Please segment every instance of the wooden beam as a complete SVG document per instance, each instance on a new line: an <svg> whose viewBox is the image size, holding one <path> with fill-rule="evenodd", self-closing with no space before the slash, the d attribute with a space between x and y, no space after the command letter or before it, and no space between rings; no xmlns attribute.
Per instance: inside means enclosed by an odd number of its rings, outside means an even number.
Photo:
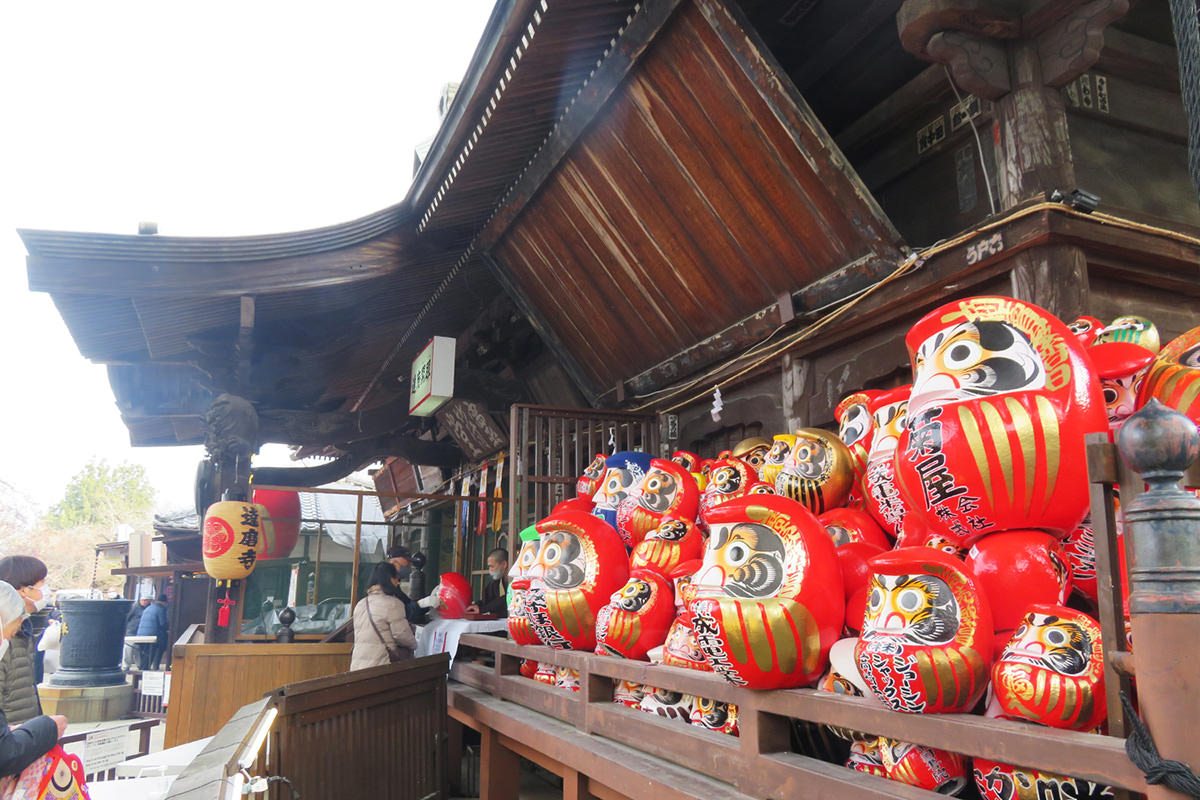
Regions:
<svg viewBox="0 0 1200 800"><path fill-rule="evenodd" d="M587 373L524 293L520 291L509 275L506 268L488 251L481 251L480 256L489 267L501 286L524 315L567 374L575 383L590 403L594 406L599 395L597 388Z"/></svg>
<svg viewBox="0 0 1200 800"><path fill-rule="evenodd" d="M375 461L392 456L402 458L410 463L431 466L453 467L459 464L462 458L461 452L452 445L438 442L432 442L405 435L394 435L346 445L346 454L335 460L315 467L295 468L261 467L252 469L254 484L263 484L312 487L334 482Z"/></svg>
<svg viewBox="0 0 1200 800"><path fill-rule="evenodd" d="M639 59L672 16L683 0L645 0L641 10L629 24L610 52L556 126L529 166L509 192L503 203L480 234L477 242L486 250L496 244L564 158L632 70Z"/></svg>
<svg viewBox="0 0 1200 800"><path fill-rule="evenodd" d="M240 298L240 321L237 348L237 371L239 388L242 394L250 394L251 368L254 347L253 334L255 322L255 299L253 295L245 295Z"/></svg>
<svg viewBox="0 0 1200 800"><path fill-rule="evenodd" d="M381 233L377 238L339 250L324 250L269 260L235 259L202 249L182 257L168 249L158 252L145 248L125 256L102 257L32 254L26 259L30 291L124 297L175 296L233 297L286 292L365 281L391 273L407 263L407 244L414 235L406 229ZM170 241L161 237L128 237L145 241Z"/></svg>

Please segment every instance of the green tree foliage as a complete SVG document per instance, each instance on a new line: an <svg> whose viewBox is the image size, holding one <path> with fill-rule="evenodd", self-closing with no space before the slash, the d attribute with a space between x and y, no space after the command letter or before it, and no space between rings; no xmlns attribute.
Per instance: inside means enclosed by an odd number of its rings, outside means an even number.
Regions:
<svg viewBox="0 0 1200 800"><path fill-rule="evenodd" d="M112 467L103 459L93 459L68 482L62 501L51 508L45 518L50 526L61 530L85 526L102 525L110 529L122 522L137 526L150 520L155 494L142 465L124 463Z"/></svg>

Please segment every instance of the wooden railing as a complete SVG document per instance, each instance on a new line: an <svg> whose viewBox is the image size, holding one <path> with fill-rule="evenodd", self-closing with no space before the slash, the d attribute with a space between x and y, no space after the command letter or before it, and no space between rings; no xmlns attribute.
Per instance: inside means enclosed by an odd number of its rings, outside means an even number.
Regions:
<svg viewBox="0 0 1200 800"><path fill-rule="evenodd" d="M866 700L807 689L758 691L737 687L714 674L539 646L519 646L508 640L479 635L463 635L460 645L494 653L494 666L472 662L461 649L451 671L451 704L456 704L455 692L467 686L565 723L586 735L614 741L730 786L731 791L759 798L788 796L787 787L804 787L805 797L881 797L934 798L936 794L862 773L791 751L792 720L839 726L950 751L1087 779L1105 785L1143 792L1147 787L1142 773L1126 758L1123 739L961 714L903 714L880 709ZM612 701L614 684L619 679L737 704L740 737L736 738L625 707ZM522 658L579 670L581 691L575 693L536 682L518 674Z"/></svg>
<svg viewBox="0 0 1200 800"><path fill-rule="evenodd" d="M172 784L165 800L223 800L234 795L230 788L235 776L240 774L239 757L247 750L255 731L266 722L267 717L275 713L275 701L269 697L245 705L239 709L220 728L201 752L180 774ZM259 756L254 763L255 774L260 774L265 761Z"/></svg>
<svg viewBox="0 0 1200 800"><path fill-rule="evenodd" d="M342 672L349 668L352 643L310 643L280 644L274 643L194 644L182 638L174 647L171 692L167 713L165 747L171 747L215 734L240 707L283 685Z"/></svg>

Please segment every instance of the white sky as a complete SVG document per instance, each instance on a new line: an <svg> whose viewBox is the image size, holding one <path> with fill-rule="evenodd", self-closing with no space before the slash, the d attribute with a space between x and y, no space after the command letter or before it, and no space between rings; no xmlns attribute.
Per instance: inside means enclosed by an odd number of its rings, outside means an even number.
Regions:
<svg viewBox="0 0 1200 800"><path fill-rule="evenodd" d="M59 500L66 482L93 456L145 464L158 493L160 511L190 506L194 473L203 448L130 448L103 367L83 360L48 295L29 293L18 227L134 234L140 220L156 221L163 235L241 235L305 229L353 219L401 200L411 180L412 149L438 129L437 100L444 82L461 80L493 5L492 0L380 0L376 2L108 2L100 3L0 3L0 362L6 390L0 393L0 477L45 507ZM263 454L270 463L286 463L279 449Z"/></svg>

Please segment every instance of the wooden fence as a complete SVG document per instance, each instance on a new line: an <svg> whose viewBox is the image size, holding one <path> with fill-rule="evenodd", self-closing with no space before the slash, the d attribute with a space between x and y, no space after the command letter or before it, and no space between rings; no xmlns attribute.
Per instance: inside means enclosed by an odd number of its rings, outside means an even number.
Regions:
<svg viewBox="0 0 1200 800"><path fill-rule="evenodd" d="M400 800L430 800L445 797L447 726L446 676L449 664L449 655L441 654L287 685L272 695L279 710L267 758L273 773L287 777L298 796L306 798L366 797Z"/></svg>
<svg viewBox="0 0 1200 800"><path fill-rule="evenodd" d="M368 797L388 800L443 800L446 796L447 699L445 682L450 657L440 655L290 684L238 709L172 786L166 800L223 800L242 769L237 760L252 748L254 730L270 722L270 734L263 748L251 756L246 777L272 777L266 796L276 800L289 796L312 798Z"/></svg>
<svg viewBox="0 0 1200 800"><path fill-rule="evenodd" d="M1143 775L1125 756L1124 741L1113 737L1058 730L1022 723L962 714L903 714L881 709L867 700L808 689L758 691L737 687L714 674L539 646L522 646L494 637L464 634L459 645L495 653L494 666L485 666L458 655L449 675L455 682L569 725L579 733L603 737L697 774L729 785L729 792L760 798L794 796L786 788L803 786L805 798L881 797L934 798L936 794L855 771L791 751L792 719L863 731L972 756L1013 763L1141 792L1147 790ZM626 680L737 705L740 737L731 737L613 703L615 680ZM518 674L522 658L579 670L581 691L570 692L530 680ZM459 686L451 683L451 707L459 703Z"/></svg>
<svg viewBox="0 0 1200 800"><path fill-rule="evenodd" d="M282 685L343 672L349 668L352 643L281 643L192 644L183 639L174 646L171 695L168 706L165 746L171 747L215 734L239 708Z"/></svg>
<svg viewBox="0 0 1200 800"><path fill-rule="evenodd" d="M658 424L655 415L608 410L573 409L514 404L510 412L510 441L516 457L508 476L509 518L509 539L511 556L519 549L517 533L528 525L546 516L558 502L575 496L575 483L597 453L611 454L616 451L639 450L658 457Z"/></svg>
<svg viewBox="0 0 1200 800"><path fill-rule="evenodd" d="M483 783L489 785L488 769L509 769L513 751L535 761L551 749L562 758L554 763L567 783L582 781L585 793L614 795L635 787L637 797L646 792L647 783L630 777L621 762L633 763L642 755L659 760L652 770L679 769L673 786L650 775L656 799L702 797L713 792L699 782L718 781L725 785L719 794L762 798L786 796L800 786L805 797L934 797L932 793L865 774L795 751L792 735L794 726L836 726L1112 786L1118 798L1148 791L1145 776L1126 756L1125 737L1129 727L1120 707L1119 691L1131 693L1135 664L1126 644L1121 592L1122 576L1113 499L1115 486L1120 485L1124 509L1146 488L1142 478L1125 465L1106 435L1096 435L1088 446L1101 622L1104 634L1108 701L1108 735L1082 733L964 714L912 715L882 710L868 700L805 689L760 692L737 687L716 675L579 652L560 651L479 635L462 636L460 646L491 652L495 664L483 665L460 653L451 672L451 716L480 731L484 738ZM741 735L738 739L665 719L611 702L617 679L736 704ZM577 694L538 683L518 675L522 658L579 670L581 689ZM1200 646L1196 641L1154 642L1194 665L1188 654ZM575 739L580 747L572 750L535 733L545 725L559 725L558 741ZM1200 487L1200 463L1194 463L1183 478L1185 488ZM504 757L488 756L488 742L510 752ZM614 742L624 747L622 752L599 752ZM502 788L490 797L509 797Z"/></svg>

